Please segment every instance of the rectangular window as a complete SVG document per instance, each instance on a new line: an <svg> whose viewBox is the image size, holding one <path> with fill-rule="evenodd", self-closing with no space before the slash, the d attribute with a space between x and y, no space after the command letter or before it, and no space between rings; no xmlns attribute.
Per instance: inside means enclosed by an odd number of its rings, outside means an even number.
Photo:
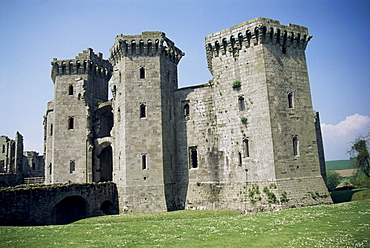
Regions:
<svg viewBox="0 0 370 248"><path fill-rule="evenodd" d="M293 136L293 156L299 156L299 142L297 136L295 136L297 135Z"/></svg>
<svg viewBox="0 0 370 248"><path fill-rule="evenodd" d="M189 156L190 166L188 167L193 168L198 168L198 162L197 151L197 147L189 147Z"/></svg>
<svg viewBox="0 0 370 248"><path fill-rule="evenodd" d="M293 98L293 94L294 93L290 92L288 94L288 108L293 108L294 106Z"/></svg>
<svg viewBox="0 0 370 248"><path fill-rule="evenodd" d="M249 139L247 138L243 140L243 144L244 154L245 157L250 157L249 146Z"/></svg>
<svg viewBox="0 0 370 248"><path fill-rule="evenodd" d="M141 157L142 166L142 170L146 170L147 168L147 155L146 154L142 154Z"/></svg>
<svg viewBox="0 0 370 248"><path fill-rule="evenodd" d="M70 173L73 173L75 170L75 161L70 161Z"/></svg>

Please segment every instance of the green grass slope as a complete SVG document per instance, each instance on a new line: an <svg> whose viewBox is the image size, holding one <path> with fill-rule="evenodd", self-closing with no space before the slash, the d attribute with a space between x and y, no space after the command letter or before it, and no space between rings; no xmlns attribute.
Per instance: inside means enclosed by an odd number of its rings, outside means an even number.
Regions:
<svg viewBox="0 0 370 248"><path fill-rule="evenodd" d="M134 214L98 217L78 221L69 225L35 226L26 227L0 226L0 239L2 247L122 247L212 247L336 247L370 247L370 200L364 200L328 205L323 205L284 210L280 211L243 215L230 211L181 211L165 213Z"/></svg>
<svg viewBox="0 0 370 248"><path fill-rule="evenodd" d="M326 168L327 171L332 170L340 170L351 169L355 169L355 167L353 165L351 160L336 160L332 161L327 161L325 162Z"/></svg>

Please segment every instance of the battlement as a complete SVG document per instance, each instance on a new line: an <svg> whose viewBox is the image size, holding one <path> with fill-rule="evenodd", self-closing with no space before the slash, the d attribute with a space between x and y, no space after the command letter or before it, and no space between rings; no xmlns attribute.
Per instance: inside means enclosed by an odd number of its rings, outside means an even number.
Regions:
<svg viewBox="0 0 370 248"><path fill-rule="evenodd" d="M279 21L266 18L259 17L220 31L207 36L206 37L206 47L207 59L210 71L212 72L211 63L211 58L231 54L232 56L237 57L241 51L262 44L280 46L280 49L284 55L289 47L289 49L305 50L308 42L313 36L308 34L308 28L294 24L281 25Z"/></svg>
<svg viewBox="0 0 370 248"><path fill-rule="evenodd" d="M101 77L106 77L110 78L112 71L112 67L109 61L103 59L103 54L101 53L95 54L91 48L86 49L88 50L83 50L83 52L78 54L75 58L76 59L59 60L55 57L51 63L52 67L51 77L54 83L56 76L69 75L89 74Z"/></svg>
<svg viewBox="0 0 370 248"><path fill-rule="evenodd" d="M124 56L132 57L139 56L159 56L163 54L171 61L178 64L180 60L185 53L175 46L175 43L166 37L165 33L157 31L146 31L139 35L125 35L121 34L116 36L115 43L110 49L111 54L110 59L111 63L114 65Z"/></svg>

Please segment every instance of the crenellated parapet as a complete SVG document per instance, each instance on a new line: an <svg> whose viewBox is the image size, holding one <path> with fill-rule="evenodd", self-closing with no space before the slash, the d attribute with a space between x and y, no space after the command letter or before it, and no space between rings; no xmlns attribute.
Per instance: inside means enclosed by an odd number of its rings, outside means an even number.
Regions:
<svg viewBox="0 0 370 248"><path fill-rule="evenodd" d="M52 66L51 77L54 83L56 76L69 75L89 74L100 77L110 79L112 71L112 66L108 60L103 59L102 53L95 54L91 48L89 48L76 56L75 59L59 60L55 57L51 63Z"/></svg>
<svg viewBox="0 0 370 248"><path fill-rule="evenodd" d="M305 50L308 43L312 36L308 34L308 29L305 27L293 24L281 25L279 21L260 17L261 18L256 18L210 35L206 36L206 50L208 66L212 74L212 65L211 60L215 57L232 55L230 56L238 57L240 52L247 51L245 50L261 44L275 46L285 55L289 49Z"/></svg>
<svg viewBox="0 0 370 248"><path fill-rule="evenodd" d="M140 35L125 35L121 34L116 36L115 42L110 51L111 54L110 59L111 63L114 65L125 56L129 57L148 56L159 56L163 55L167 57L171 62L178 64L182 57L186 54L174 45L176 44L166 37L165 33L156 31L147 31L149 32L144 32Z"/></svg>

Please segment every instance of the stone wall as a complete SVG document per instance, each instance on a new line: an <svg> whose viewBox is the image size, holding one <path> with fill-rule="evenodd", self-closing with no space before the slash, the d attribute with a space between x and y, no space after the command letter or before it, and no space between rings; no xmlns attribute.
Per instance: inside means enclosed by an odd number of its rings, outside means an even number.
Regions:
<svg viewBox="0 0 370 248"><path fill-rule="evenodd" d="M118 199L116 186L112 183L92 183L88 184L78 184L56 185L21 188L0 189L0 225L34 225L57 224L65 224L79 219L106 214L118 214Z"/></svg>

